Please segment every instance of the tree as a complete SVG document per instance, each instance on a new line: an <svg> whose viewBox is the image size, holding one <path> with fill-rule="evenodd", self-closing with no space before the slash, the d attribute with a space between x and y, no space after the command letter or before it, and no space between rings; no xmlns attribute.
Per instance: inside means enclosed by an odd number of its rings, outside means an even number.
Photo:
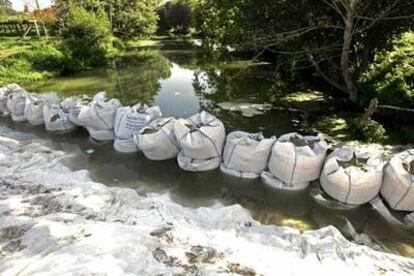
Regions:
<svg viewBox="0 0 414 276"><path fill-rule="evenodd" d="M190 0L177 0L175 1L170 1L161 6L157 11L159 18L158 26L160 32L165 31L167 32L172 31L177 33L188 34L193 23L193 7L194 3Z"/></svg>
<svg viewBox="0 0 414 276"><path fill-rule="evenodd" d="M7 15L13 15L17 14L17 12L13 10L11 1L9 0L0 0L0 15L6 16Z"/></svg>
<svg viewBox="0 0 414 276"><path fill-rule="evenodd" d="M108 18L108 22L114 35L123 39L129 39L139 37L147 36L156 32L158 16L156 12L159 2L159 0L88 0L55 0L55 3L59 18L61 19L61 25L64 25L68 14L68 8L69 2L82 7L89 11L96 12L100 10L104 11L104 15Z"/></svg>
<svg viewBox="0 0 414 276"><path fill-rule="evenodd" d="M234 1L226 0L204 0L201 5L201 12L204 19L200 27L206 38L224 46L230 45L237 49L252 50L260 53L269 52L276 56L280 68L285 66L298 71L302 69L312 70L333 87L347 95L354 102L358 101L359 95L356 79L366 70L368 65L373 59L372 52L376 49L382 49L387 47L393 35L406 31L414 24L414 0L301 0L295 1L273 0L238 0Z"/></svg>

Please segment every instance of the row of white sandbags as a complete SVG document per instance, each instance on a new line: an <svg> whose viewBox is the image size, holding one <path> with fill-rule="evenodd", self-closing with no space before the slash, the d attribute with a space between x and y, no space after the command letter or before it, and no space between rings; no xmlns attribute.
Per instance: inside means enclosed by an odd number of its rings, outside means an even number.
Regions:
<svg viewBox="0 0 414 276"><path fill-rule="evenodd" d="M383 173L385 163L380 152L355 150L345 147L336 149L327 159L323 167L328 144L318 136L304 136L294 133L281 136L277 141L275 137L267 139L260 134L252 134L238 131L230 133L226 139L224 124L210 114L202 112L187 119L161 118L161 112L158 107L150 107L140 104L133 107L122 107L118 100L107 100L104 92L98 93L93 99L83 98L70 98L57 105L55 95L38 96L29 94L19 87L12 84L4 113L11 112L13 120L18 121L27 120L33 124L41 124L41 113L46 118L45 122L47 130L66 130L75 125L86 127L92 137L98 140L111 140L115 138L115 149L122 152L134 152L139 149L151 160L163 160L177 157L180 168L189 171L207 171L220 167L223 172L239 177L252 178L262 177L266 183L279 188L295 190L306 188L310 181L320 179L322 187L330 196L344 203L358 205L368 202L377 196L380 190L382 195L394 209L412 211L414 202L413 175L408 172L404 166L414 155L412 151L397 155L393 158ZM345 166L344 163L354 160L365 160L361 166ZM4 91L0 89L0 112L4 109L3 99ZM43 106L43 112L39 112Z"/></svg>
<svg viewBox="0 0 414 276"><path fill-rule="evenodd" d="M337 200L347 204L358 205L368 203L380 194L388 203L392 209L403 211L414 211L414 150L410 150L394 155L390 161L386 163L383 158L383 153L379 150L368 150L361 148L340 147L328 156L321 174L320 182L322 187L329 195Z"/></svg>
<svg viewBox="0 0 414 276"><path fill-rule="evenodd" d="M69 120L68 113L74 102L71 98L67 99L60 103L57 94L53 93L40 95L28 92L16 84L12 84L2 88L0 88L0 112L5 115L11 115L12 120L16 122L22 122L27 121L33 125L38 125L45 124L46 128L51 131L63 131L72 129L74 126Z"/></svg>

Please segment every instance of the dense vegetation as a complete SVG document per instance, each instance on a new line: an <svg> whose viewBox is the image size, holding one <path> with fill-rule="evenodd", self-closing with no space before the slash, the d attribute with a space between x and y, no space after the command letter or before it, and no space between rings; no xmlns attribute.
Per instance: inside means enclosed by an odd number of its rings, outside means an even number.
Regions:
<svg viewBox="0 0 414 276"><path fill-rule="evenodd" d="M318 90L338 98L347 98L350 103L349 107L362 113L372 99L379 98L379 117L400 118L401 108L414 109L413 66L414 35L411 28L414 24L414 0L302 0L296 1L274 0L176 0L169 1L149 0L55 0L53 9L35 11L30 15L18 14L12 10L10 0L0 0L0 18L31 16L48 23L47 27L57 37L48 41L30 42L29 51L2 49L0 55L0 82L25 81L71 73L108 64L111 58L119 54L130 41L147 38L154 34L183 35L201 38L205 48L216 53L230 52L234 55L242 55L255 59L261 59L273 64L276 72L273 77L278 85L287 85L293 90L299 85ZM371 118L364 120L359 118L349 122L361 138L380 137L384 135L382 127ZM383 112L384 106L398 107ZM403 116L406 121L412 121L410 116Z"/></svg>

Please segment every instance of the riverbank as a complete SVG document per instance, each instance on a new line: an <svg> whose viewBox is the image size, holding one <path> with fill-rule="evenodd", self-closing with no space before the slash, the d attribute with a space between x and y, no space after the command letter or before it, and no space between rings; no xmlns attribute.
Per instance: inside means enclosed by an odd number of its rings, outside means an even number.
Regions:
<svg viewBox="0 0 414 276"><path fill-rule="evenodd" d="M0 227L1 246L0 271L3 275L79 274L108 273L112 275L148 275L178 273L193 275L200 273L212 275L233 273L243 275L272 275L276 272L285 275L316 273L320 275L332 275L332 270L361 275L374 274L409 275L414 272L414 259L383 253L349 242L332 226L320 230L303 232L287 227L263 226L252 219L247 211L238 205L225 207L220 204L209 208L190 209L173 203L167 194L161 195L151 194L143 196L130 189L112 188L91 181L87 171L71 171L60 163L69 156L37 144L28 144L2 137L0 141L0 194L0 208L4 219Z"/></svg>

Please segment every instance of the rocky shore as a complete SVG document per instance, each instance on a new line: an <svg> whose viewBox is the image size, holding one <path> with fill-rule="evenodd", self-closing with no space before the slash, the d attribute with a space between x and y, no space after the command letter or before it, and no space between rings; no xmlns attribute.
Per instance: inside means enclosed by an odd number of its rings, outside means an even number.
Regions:
<svg viewBox="0 0 414 276"><path fill-rule="evenodd" d="M34 143L25 144L5 137L0 138L0 275L227 275L333 275L414 275L414 259L378 252L365 246L357 245L346 240L336 228L329 227L314 231L302 232L292 228L272 226L263 226L253 220L247 210L238 205L226 207L219 204L213 207L194 209L183 207L171 201L168 195L141 195L132 189L110 188L92 181L87 171L71 171L60 162L68 156L64 154Z"/></svg>

